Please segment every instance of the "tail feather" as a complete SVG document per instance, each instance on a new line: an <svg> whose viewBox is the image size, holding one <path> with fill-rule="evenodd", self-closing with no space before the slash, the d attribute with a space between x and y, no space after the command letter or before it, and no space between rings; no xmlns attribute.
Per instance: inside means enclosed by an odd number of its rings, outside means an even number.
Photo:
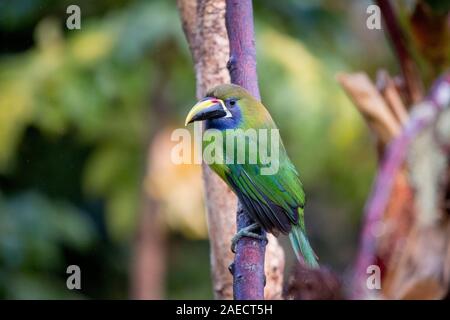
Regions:
<svg viewBox="0 0 450 320"><path fill-rule="evenodd" d="M319 266L317 260L316 256L307 238L300 225L294 225L289 236L293 248L297 258L300 261L305 261L307 265L312 268L316 268Z"/></svg>

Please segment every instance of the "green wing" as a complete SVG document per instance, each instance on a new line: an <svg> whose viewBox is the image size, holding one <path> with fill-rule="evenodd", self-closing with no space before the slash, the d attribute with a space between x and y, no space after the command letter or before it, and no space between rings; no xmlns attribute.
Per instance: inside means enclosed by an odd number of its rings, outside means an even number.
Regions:
<svg viewBox="0 0 450 320"><path fill-rule="evenodd" d="M297 171L287 156L285 149L279 136L279 145L278 171L274 174L266 175L262 174L262 169L268 167L273 164L266 152L262 153L252 147L258 145L259 138L248 136L245 141L246 162L242 164L238 163L237 155L239 150L236 143L233 153L227 152L224 143L223 157L228 160L232 159L231 164L225 164L225 161L209 165L234 191L245 208L254 220L260 224L265 230L276 233L280 231L286 234L290 232L293 225L298 225L304 231L303 209L305 202L305 195ZM269 129L277 129L271 120L262 128ZM256 158L256 162L250 163L250 159ZM225 142L226 132L223 132ZM266 144L270 145L270 141Z"/></svg>
<svg viewBox="0 0 450 320"><path fill-rule="evenodd" d="M279 171L273 175L262 175L260 171L263 166L256 164L237 164L227 165L228 169L225 172L225 180L230 185L254 220L260 223L265 230L273 232L280 231L283 233L290 233L292 224L296 225L299 224L303 230L303 209L305 201L305 196L297 172L291 162L285 157L280 163Z"/></svg>

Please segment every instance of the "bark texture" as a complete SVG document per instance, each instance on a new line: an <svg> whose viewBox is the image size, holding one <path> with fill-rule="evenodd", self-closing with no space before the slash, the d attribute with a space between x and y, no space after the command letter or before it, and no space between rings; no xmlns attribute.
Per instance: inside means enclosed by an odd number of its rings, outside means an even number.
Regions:
<svg viewBox="0 0 450 320"><path fill-rule="evenodd" d="M180 13L182 24L194 61L197 84L197 99L203 98L207 90L217 85L231 82L227 66L227 62L229 58L229 44L225 22L226 0L178 0L177 2ZM233 295L233 279L229 269L234 257L230 249L232 236L236 233L236 215L237 201L236 197L223 181L211 171L207 165L203 165L203 173L205 196L207 211L209 236L211 249L211 265L214 294L216 299L231 299ZM275 238L271 237L269 241L266 275L267 283L264 297L271 299L281 298L284 261L283 253Z"/></svg>
<svg viewBox="0 0 450 320"><path fill-rule="evenodd" d="M253 9L251 0L226 0L226 14L225 18L230 46L230 57L227 65L230 73L232 83L240 85L249 91L256 99L260 100L260 94L258 84L256 66L256 54L253 23ZM236 255L231 269L234 277L234 284L233 286L234 298L239 300L252 299L264 299L264 293L265 279L264 268L266 241L243 237L238 242L236 246ZM240 230L245 228L254 223L242 205L240 205L237 214L237 229ZM265 232L261 229L260 234L265 236Z"/></svg>

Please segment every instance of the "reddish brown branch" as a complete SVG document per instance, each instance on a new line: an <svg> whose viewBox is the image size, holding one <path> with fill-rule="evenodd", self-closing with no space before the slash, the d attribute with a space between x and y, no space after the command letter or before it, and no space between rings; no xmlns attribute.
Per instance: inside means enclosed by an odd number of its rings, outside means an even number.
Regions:
<svg viewBox="0 0 450 320"><path fill-rule="evenodd" d="M390 39L402 70L403 78L405 83L407 98L408 96L409 103L417 103L423 98L423 85L415 63L409 51L405 37L400 27L394 10L389 0L377 0L376 2L380 8Z"/></svg>
<svg viewBox="0 0 450 320"><path fill-rule="evenodd" d="M257 77L256 66L256 53L254 37L252 0L226 0L226 13L225 18L230 47L230 59L228 63L228 67L231 78L231 82L239 85L250 91L253 96L260 99ZM266 241L243 237L237 242L235 259L231 269L234 277L233 289L234 299L263 299L265 282L264 265L265 251ZM248 226L253 222L245 211L241 205L239 205L237 216L237 229L240 230Z"/></svg>
<svg viewBox="0 0 450 320"><path fill-rule="evenodd" d="M264 267L265 249L267 242L264 240L258 240L253 238L243 237L238 242L236 246L236 253L234 261L230 268L233 275L233 295L235 300L260 300L264 299L264 294L265 278ZM241 204L239 204L237 214L237 229L240 230L252 224L253 222L243 208Z"/></svg>
<svg viewBox="0 0 450 320"><path fill-rule="evenodd" d="M228 34L230 46L230 59L227 65L230 73L232 83L237 84L247 89L255 97L260 99L256 67L256 53L254 35L252 1L248 0L238 1L240 0L226 0L227 7L226 12L226 26Z"/></svg>
<svg viewBox="0 0 450 320"><path fill-rule="evenodd" d="M202 98L208 89L220 84L230 82L229 73L226 67L226 62L229 57L229 43L225 23L225 13L226 5L225 0L177 0L184 32L189 43L195 66L197 83L197 98ZM228 271L228 267L235 257L230 249L231 240L236 231L235 215L237 202L235 196L222 180L216 175L212 171L207 165L203 165L203 173L208 220L208 228L211 247L211 268L215 299L232 299L233 276ZM267 256L265 268L267 279L264 295L266 299L277 299L281 298L284 266L284 254L275 237L269 235L269 241L266 252Z"/></svg>
<svg viewBox="0 0 450 320"><path fill-rule="evenodd" d="M355 268L355 276L353 286L354 290L353 293L355 298L360 298L365 296L365 283L367 267L375 263L376 255L376 248L378 239L376 230L382 220L385 211L390 197L394 179L398 171L404 163L408 148L413 139L425 128L429 126L440 112L449 105L450 99L450 73L447 74L437 80L428 97L424 102L416 106L412 112L409 120L400 136L393 141L386 151L384 158L380 166L373 190L365 209L365 219L361 235L361 239L360 246Z"/></svg>

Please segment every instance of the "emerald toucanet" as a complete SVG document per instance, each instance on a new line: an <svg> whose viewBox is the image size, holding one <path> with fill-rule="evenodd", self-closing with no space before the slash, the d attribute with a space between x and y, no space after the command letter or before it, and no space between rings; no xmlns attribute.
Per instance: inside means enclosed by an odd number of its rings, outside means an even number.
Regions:
<svg viewBox="0 0 450 320"><path fill-rule="evenodd" d="M191 122L205 120L205 129L215 129L223 133L222 147L224 160L209 164L213 171L221 177L235 193L245 209L256 223L239 231L233 239L233 245L241 236L262 237L253 231L259 227L276 235L280 233L288 234L297 258L304 261L311 267L318 267L315 254L310 245L306 235L304 220L304 212L305 196L298 173L294 166L288 157L279 135L276 136L278 143L278 150L269 150L277 153L278 169L274 174L262 174L261 170L267 166L267 159L263 159L261 153L251 154L256 152L254 146L267 147L270 143L260 143L261 135L244 135L246 157L244 161L236 161L236 155L242 145L234 145L234 150L227 150L227 133L233 131L243 134L249 129L270 131L277 128L266 108L246 90L239 86L231 84L224 84L216 87L209 91L206 96L193 107L186 118L186 125ZM213 141L203 141L204 150ZM253 157L256 161L248 161Z"/></svg>

